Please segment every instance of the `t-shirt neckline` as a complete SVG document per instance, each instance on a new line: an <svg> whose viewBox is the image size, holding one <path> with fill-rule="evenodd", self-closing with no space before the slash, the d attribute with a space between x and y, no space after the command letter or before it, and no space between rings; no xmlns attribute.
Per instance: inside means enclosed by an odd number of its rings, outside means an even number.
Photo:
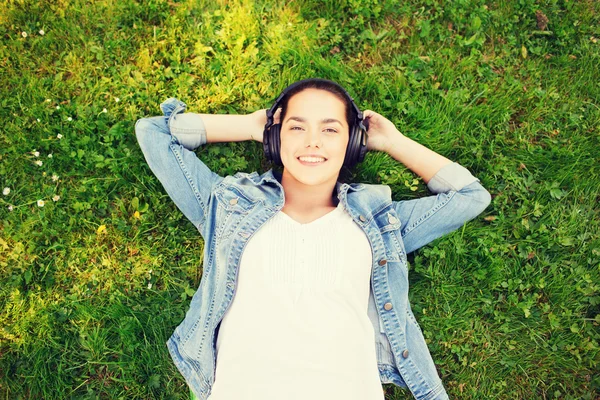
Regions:
<svg viewBox="0 0 600 400"><path fill-rule="evenodd" d="M280 214L287 220L298 226L311 226L315 224L320 223L324 220L328 219L332 217L332 213L334 215L338 213L342 208L342 202L340 201L336 207L336 208L332 210L318 218L308 223L301 223L297 221L282 211L279 211L279 215Z"/></svg>

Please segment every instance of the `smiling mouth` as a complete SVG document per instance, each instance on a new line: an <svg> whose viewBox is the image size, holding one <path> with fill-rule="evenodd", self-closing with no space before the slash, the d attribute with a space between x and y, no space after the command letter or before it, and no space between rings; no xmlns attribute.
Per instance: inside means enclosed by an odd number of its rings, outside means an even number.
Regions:
<svg viewBox="0 0 600 400"><path fill-rule="evenodd" d="M297 157L297 160L301 163L305 165L316 165L321 164L327 161L327 159L326 158L308 157L303 157L304 159L299 158L301 157Z"/></svg>

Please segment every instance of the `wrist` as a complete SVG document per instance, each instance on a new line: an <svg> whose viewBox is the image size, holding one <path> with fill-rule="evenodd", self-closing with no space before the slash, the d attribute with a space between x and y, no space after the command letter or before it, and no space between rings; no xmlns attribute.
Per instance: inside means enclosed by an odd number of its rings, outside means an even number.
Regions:
<svg viewBox="0 0 600 400"><path fill-rule="evenodd" d="M395 149L400 149L406 147L406 142L410 140L410 139L403 135L400 131L396 130L393 134L389 135L387 139L383 142L382 151L391 155Z"/></svg>
<svg viewBox="0 0 600 400"><path fill-rule="evenodd" d="M265 124L266 124L266 110L259 110L247 115L246 116L248 120L249 134L249 140L252 140L262 142L262 138Z"/></svg>

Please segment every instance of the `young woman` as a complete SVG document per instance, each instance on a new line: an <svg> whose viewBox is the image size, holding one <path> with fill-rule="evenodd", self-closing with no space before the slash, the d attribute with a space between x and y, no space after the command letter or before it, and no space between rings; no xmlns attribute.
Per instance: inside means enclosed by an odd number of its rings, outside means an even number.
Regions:
<svg viewBox="0 0 600 400"><path fill-rule="evenodd" d="M216 115L185 113L186 104L172 97L160 105L165 116L142 118L136 122L136 136L148 164L183 214L197 227L205 242L203 277L184 320L166 343L174 361L196 397L203 400L331 399L384 400L383 382L408 388L417 399L448 399L408 300L407 254L458 228L481 213L489 204L492 196L467 169L402 135L391 122L371 109L361 113L345 90L333 81L309 79L288 86L270 110L260 110L247 115ZM362 160L366 149L386 152L420 176L435 195L418 199L393 201L389 186L338 182L343 164L350 168ZM192 151L205 143L252 140L262 141L268 159L283 167L282 173L273 168L261 175L256 172L223 177L210 170Z"/></svg>

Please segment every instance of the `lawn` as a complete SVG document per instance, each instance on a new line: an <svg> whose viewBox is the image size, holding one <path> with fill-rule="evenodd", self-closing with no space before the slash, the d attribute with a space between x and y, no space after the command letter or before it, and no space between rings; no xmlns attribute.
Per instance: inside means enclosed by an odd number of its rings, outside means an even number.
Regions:
<svg viewBox="0 0 600 400"><path fill-rule="evenodd" d="M189 111L207 113L247 113L269 106L283 88L298 79L319 76L344 84L361 109L372 109L392 120L405 135L469 169L492 195L492 203L481 215L462 228L410 254L410 301L451 399L596 399L600 397L600 163L600 3L592 0L424 1L326 0L256 1L11 0L0 2L0 397L4 399L127 399L189 399L187 386L169 357L165 342L182 320L202 274L203 239L172 202L146 164L134 134L134 122L141 117L160 115L159 103L172 96L187 102ZM370 151L351 181L390 185L395 200L431 196L422 180L387 154ZM220 175L268 170L259 142L205 144L196 154ZM411 398L409 393L386 383L386 400Z"/></svg>

